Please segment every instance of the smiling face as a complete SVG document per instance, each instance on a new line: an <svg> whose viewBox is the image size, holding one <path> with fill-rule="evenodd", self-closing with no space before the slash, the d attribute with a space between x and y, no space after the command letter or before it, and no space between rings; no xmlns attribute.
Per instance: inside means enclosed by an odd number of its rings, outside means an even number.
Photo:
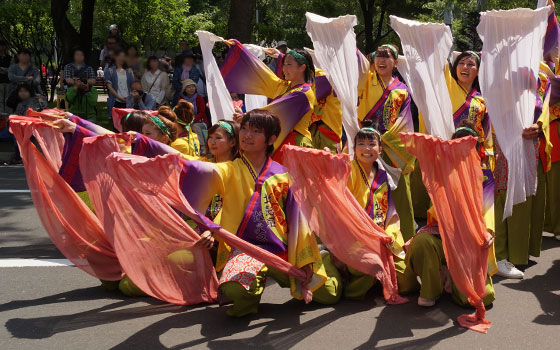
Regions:
<svg viewBox="0 0 560 350"><path fill-rule="evenodd" d="M186 95L190 97L191 96L196 92L196 85L189 85L185 87L184 91Z"/></svg>
<svg viewBox="0 0 560 350"><path fill-rule="evenodd" d="M306 66L305 64L300 65L292 55L286 55L284 60L283 69L284 78L289 81L294 81L304 80L305 76L305 72Z"/></svg>
<svg viewBox="0 0 560 350"><path fill-rule="evenodd" d="M235 141L227 136L227 131L220 126L216 131L208 135L208 146L211 153L214 158L219 159L230 158L232 150L235 146Z"/></svg>
<svg viewBox="0 0 560 350"><path fill-rule="evenodd" d="M271 140L267 142L264 130L250 126L249 123L245 123L241 128L239 133L240 147L241 151L248 153L255 154L266 153L267 147Z"/></svg>
<svg viewBox="0 0 560 350"><path fill-rule="evenodd" d="M471 56L466 56L461 59L457 64L456 73L458 81L464 86L471 86L478 75L478 71L477 62L475 58Z"/></svg>
<svg viewBox="0 0 560 350"><path fill-rule="evenodd" d="M153 123L149 122L150 123L145 123L142 128L142 134L147 137L154 140L162 143L167 144L169 143L169 139L168 135L164 135L162 131L155 125Z"/></svg>
<svg viewBox="0 0 560 350"><path fill-rule="evenodd" d="M358 161L365 167L371 167L378 157L381 151L381 147L379 143L377 138L371 138L373 139L365 138L356 140L355 155Z"/></svg>

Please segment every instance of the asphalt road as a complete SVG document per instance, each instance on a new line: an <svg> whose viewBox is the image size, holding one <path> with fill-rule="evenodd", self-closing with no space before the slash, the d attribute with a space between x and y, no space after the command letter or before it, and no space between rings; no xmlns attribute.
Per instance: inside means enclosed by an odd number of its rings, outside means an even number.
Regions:
<svg viewBox="0 0 560 350"><path fill-rule="evenodd" d="M486 315L493 324L487 335L465 330L455 322L457 315L473 311L455 306L446 295L433 308L425 309L415 305L415 295L407 305L386 306L378 289L363 302L343 301L334 306L328 307L291 300L289 292L273 284L264 293L259 315L241 319L229 319L224 309L212 304L189 307L171 305L149 298L126 298L117 292L109 293L104 291L97 280L74 267L0 267L0 349L118 349L334 349L555 349L560 349L560 243L545 233L542 256L535 258L526 270L526 279L517 281L494 278L497 300ZM37 259L58 259L63 257L50 242L37 216L29 193L6 193L5 190L27 190L23 167L0 167L0 263L8 258Z"/></svg>

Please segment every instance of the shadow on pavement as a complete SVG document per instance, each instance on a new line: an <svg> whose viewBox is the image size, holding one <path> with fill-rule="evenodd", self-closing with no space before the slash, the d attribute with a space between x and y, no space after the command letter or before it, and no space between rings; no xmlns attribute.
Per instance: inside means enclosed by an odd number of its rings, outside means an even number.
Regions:
<svg viewBox="0 0 560 350"><path fill-rule="evenodd" d="M558 292L560 289L560 260L555 260L544 275L536 275L529 279L525 279L511 283L502 283L502 285L515 290L529 292L533 293L539 302L543 313L535 318L533 322L538 324L547 325L560 325L560 296Z"/></svg>

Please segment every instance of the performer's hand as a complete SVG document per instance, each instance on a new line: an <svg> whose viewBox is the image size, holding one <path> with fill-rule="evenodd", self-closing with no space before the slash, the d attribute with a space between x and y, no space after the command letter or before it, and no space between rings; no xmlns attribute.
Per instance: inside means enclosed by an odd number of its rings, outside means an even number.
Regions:
<svg viewBox="0 0 560 350"><path fill-rule="evenodd" d="M208 249L212 248L212 247L214 243L214 239L211 232L210 231L206 231L201 234L201 237L195 244L195 247L200 247Z"/></svg>
<svg viewBox="0 0 560 350"><path fill-rule="evenodd" d="M130 135L131 139L131 142L134 143L136 142L137 134L137 132L133 131L128 131L127 134Z"/></svg>
<svg viewBox="0 0 560 350"><path fill-rule="evenodd" d="M235 45L235 41L234 43L233 39L229 39L231 40L224 40L223 42L230 47Z"/></svg>
<svg viewBox="0 0 560 350"><path fill-rule="evenodd" d="M540 132L542 131L541 126L537 123L534 124L528 128L524 129L522 133L522 137L526 139L534 139L538 137Z"/></svg>
<svg viewBox="0 0 560 350"><path fill-rule="evenodd" d="M494 241L494 234L493 234L490 232L489 231L490 237L482 246L482 248L489 248L493 245Z"/></svg>
<svg viewBox="0 0 560 350"><path fill-rule="evenodd" d="M309 264L304 266L303 265L302 270L306 273L306 277L304 281L303 280L303 285L306 285L310 283L313 276L313 269L312 264Z"/></svg>
<svg viewBox="0 0 560 350"><path fill-rule="evenodd" d="M263 52L268 56L275 59L278 58L281 52L278 49L274 48L263 48Z"/></svg>
<svg viewBox="0 0 560 350"><path fill-rule="evenodd" d="M233 115L233 121L237 123L237 124L241 124L241 122L243 118L244 115L242 109L239 107L235 107L235 111Z"/></svg>
<svg viewBox="0 0 560 350"><path fill-rule="evenodd" d="M66 119L58 119L52 122L52 126L54 126L56 130L62 133L74 133L76 128L76 124Z"/></svg>

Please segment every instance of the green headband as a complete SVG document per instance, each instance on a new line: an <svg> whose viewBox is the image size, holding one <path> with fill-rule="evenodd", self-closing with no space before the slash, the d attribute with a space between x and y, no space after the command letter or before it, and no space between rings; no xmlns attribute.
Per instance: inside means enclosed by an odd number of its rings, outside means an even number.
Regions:
<svg viewBox="0 0 560 350"><path fill-rule="evenodd" d="M365 128L361 128L360 130L372 132L376 134L377 136L381 137L381 136L378 130L375 129L371 127L363 127Z"/></svg>
<svg viewBox="0 0 560 350"><path fill-rule="evenodd" d="M479 63L481 62L481 58L480 58L479 54L478 54L475 52L470 50L465 52L473 56L475 56L475 57Z"/></svg>
<svg viewBox="0 0 560 350"><path fill-rule="evenodd" d="M233 128L230 124L224 121L221 120L217 122L217 125L221 127L227 131L230 135L231 137L235 138L235 136Z"/></svg>
<svg viewBox="0 0 560 350"><path fill-rule="evenodd" d="M163 133L169 136L170 140L172 139L172 135L170 130L169 129L162 121L158 116L151 116L150 118Z"/></svg>
<svg viewBox="0 0 560 350"><path fill-rule="evenodd" d="M306 64L307 68L311 69L310 65L307 59L301 54L293 50L289 50L291 51L288 51L288 54L292 56L298 60L303 61L304 64Z"/></svg>
<svg viewBox="0 0 560 350"><path fill-rule="evenodd" d="M394 45L390 44L386 44L379 46L379 48L378 49L382 47L386 47L390 49L394 55L396 60L397 58L398 60L398 50ZM374 60L377 52L377 50L371 54L371 59Z"/></svg>
<svg viewBox="0 0 560 350"><path fill-rule="evenodd" d="M479 137L478 133L472 129L468 127L459 127L455 130L455 134L456 133L460 131L464 131L467 132L473 136L477 138Z"/></svg>
<svg viewBox="0 0 560 350"><path fill-rule="evenodd" d="M181 125L186 127L192 124L192 122L187 124L186 122L178 118L177 117L176 123L180 124ZM194 122L194 119L193 120Z"/></svg>

